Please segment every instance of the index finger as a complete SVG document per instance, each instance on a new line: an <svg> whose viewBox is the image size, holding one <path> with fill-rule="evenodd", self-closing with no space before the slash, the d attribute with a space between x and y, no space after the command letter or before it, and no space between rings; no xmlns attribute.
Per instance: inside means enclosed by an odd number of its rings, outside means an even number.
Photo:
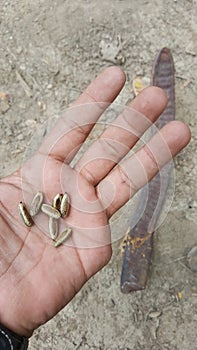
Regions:
<svg viewBox="0 0 197 350"><path fill-rule="evenodd" d="M82 94L60 119L50 133L41 146L39 150L40 153L49 155L61 161L66 161L66 164L70 162L77 152L79 148L90 132L96 122L103 112L108 106L117 96L123 87L125 82L125 73L118 67L114 66L106 69L90 84Z"/></svg>

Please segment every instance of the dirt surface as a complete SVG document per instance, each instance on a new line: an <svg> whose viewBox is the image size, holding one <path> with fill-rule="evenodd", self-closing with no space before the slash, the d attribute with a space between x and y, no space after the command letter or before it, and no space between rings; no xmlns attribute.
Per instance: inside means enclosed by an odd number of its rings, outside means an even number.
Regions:
<svg viewBox="0 0 197 350"><path fill-rule="evenodd" d="M10 95L10 100L2 98L0 104L1 113L0 124L0 176L3 177L18 168L22 163L29 141L33 135L30 153L43 138L54 121L60 116L62 111L102 69L112 64L122 65L128 79L119 101L125 104L129 98L133 98L132 81L137 75L150 76L152 61L158 49L165 46L171 48L176 66L176 99L177 111L176 118L189 123L193 135L191 143L175 160L176 176L175 196L167 217L155 234L154 251L148 284L146 290L128 295L122 295L119 286L121 268L120 241L113 244L114 254L108 266L90 280L70 304L52 320L35 332L30 341L29 350L45 349L62 350L100 350L196 350L197 298L196 274L187 267L185 257L189 250L197 243L196 228L197 206L197 135L197 5L196 0L149 0L126 0L94 1L76 0L72 2L67 0L14 0L2 0L0 8L0 91ZM128 213L125 209L113 226L113 233L124 232L129 220Z"/></svg>

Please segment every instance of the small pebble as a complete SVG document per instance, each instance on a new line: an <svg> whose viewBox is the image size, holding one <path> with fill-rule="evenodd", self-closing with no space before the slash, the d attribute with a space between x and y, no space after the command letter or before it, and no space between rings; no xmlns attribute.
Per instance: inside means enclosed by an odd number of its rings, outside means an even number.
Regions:
<svg viewBox="0 0 197 350"><path fill-rule="evenodd" d="M187 256L187 263L190 269L195 272L197 271L197 245L193 247L189 252Z"/></svg>
<svg viewBox="0 0 197 350"><path fill-rule="evenodd" d="M16 48L16 53L19 54L21 54L23 49L21 48L23 47L19 46Z"/></svg>
<svg viewBox="0 0 197 350"><path fill-rule="evenodd" d="M161 315L161 311L153 311L149 313L149 317L152 319L157 318Z"/></svg>
<svg viewBox="0 0 197 350"><path fill-rule="evenodd" d="M9 110L10 106L8 102L4 101L1 101L0 106L0 113L4 114L5 113Z"/></svg>

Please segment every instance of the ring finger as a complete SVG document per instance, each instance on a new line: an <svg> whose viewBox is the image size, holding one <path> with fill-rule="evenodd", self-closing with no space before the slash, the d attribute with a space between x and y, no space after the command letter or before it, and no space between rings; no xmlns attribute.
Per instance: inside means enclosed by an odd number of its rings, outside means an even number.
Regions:
<svg viewBox="0 0 197 350"><path fill-rule="evenodd" d="M177 154L180 150L186 146L190 139L190 132L188 127L183 123L178 121L174 121L169 123L161 129L161 131L154 135L151 140L134 155L123 162L114 169L101 181L97 187L97 193L102 205L105 209L108 217L109 218L121 207L142 187L155 176L160 169Z"/></svg>

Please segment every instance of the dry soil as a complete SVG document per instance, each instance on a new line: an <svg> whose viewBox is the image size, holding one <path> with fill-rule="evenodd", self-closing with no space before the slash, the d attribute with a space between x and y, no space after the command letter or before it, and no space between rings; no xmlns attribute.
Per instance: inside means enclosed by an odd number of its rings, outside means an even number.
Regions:
<svg viewBox="0 0 197 350"><path fill-rule="evenodd" d="M128 295L122 295L119 286L121 268L120 241L113 243L114 252L111 263L89 281L71 303L52 320L35 332L30 341L29 350L96 350L197 350L196 334L197 324L197 297L196 274L187 267L185 257L188 252L197 242L196 228L197 208L197 135L197 0L137 0L99 0L71 0L1 0L0 11L0 91L10 94L10 102L5 100L0 102L0 177L5 176L19 167L23 161L25 152L29 155L43 138L54 121L60 116L62 111L102 69L113 64L122 66L127 75L127 81L119 101L124 104L133 97L132 82L137 75L150 76L152 62L157 50L165 46L172 50L176 68L176 118L186 122L190 125L192 133L192 142L175 160L176 183L174 200L166 218L155 234L154 251L147 289ZM127 211L123 211L113 226L113 232L124 232L129 218ZM35 138L35 128L40 131ZM27 147L32 135L31 147Z"/></svg>

